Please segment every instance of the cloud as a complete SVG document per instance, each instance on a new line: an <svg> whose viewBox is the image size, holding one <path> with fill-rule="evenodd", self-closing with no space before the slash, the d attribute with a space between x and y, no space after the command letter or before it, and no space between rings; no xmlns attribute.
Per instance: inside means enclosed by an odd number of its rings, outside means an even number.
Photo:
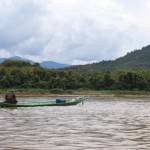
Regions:
<svg viewBox="0 0 150 150"><path fill-rule="evenodd" d="M5 49L0 49L0 52L1 58L7 58L11 56L9 52L10 51L8 51Z"/></svg>
<svg viewBox="0 0 150 150"><path fill-rule="evenodd" d="M150 35L148 34L150 30L150 23L148 20L150 12L150 2L146 0L133 0L132 2L128 0L104 0L106 1L98 0L28 0L0 0L0 18L1 22L0 27L0 52L6 53L6 56L15 55L31 58L40 61L49 60L64 63L75 64L87 62L88 63L97 61L115 59L135 49L138 49L149 44Z"/></svg>
<svg viewBox="0 0 150 150"><path fill-rule="evenodd" d="M87 61L77 60L73 60L72 62L72 66L73 65L79 64L82 65L94 63L97 61L94 61L90 60L92 61Z"/></svg>

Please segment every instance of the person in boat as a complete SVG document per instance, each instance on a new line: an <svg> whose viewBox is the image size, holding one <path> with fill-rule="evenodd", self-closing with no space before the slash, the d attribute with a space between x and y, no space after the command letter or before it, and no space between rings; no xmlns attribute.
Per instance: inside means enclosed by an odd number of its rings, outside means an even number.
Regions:
<svg viewBox="0 0 150 150"><path fill-rule="evenodd" d="M5 101L3 102L8 103L16 104L17 103L16 96L14 90L9 91L11 92L6 93L5 97Z"/></svg>

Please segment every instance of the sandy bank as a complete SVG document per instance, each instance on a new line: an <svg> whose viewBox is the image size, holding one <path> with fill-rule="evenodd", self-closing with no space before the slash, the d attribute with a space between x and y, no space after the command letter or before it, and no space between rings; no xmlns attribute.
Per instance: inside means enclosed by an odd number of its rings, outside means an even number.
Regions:
<svg viewBox="0 0 150 150"><path fill-rule="evenodd" d="M141 98L139 97L143 98L141 97L149 98L150 96L150 94L145 94L147 95L141 94L116 94L100 92L81 92L65 93L56 93L58 94L50 93L38 93L34 92L36 93L24 92L17 92L15 93L17 97L63 97L61 96L66 97L73 97L80 96L95 97L126 97ZM3 97L5 96L5 93L1 93L0 96Z"/></svg>

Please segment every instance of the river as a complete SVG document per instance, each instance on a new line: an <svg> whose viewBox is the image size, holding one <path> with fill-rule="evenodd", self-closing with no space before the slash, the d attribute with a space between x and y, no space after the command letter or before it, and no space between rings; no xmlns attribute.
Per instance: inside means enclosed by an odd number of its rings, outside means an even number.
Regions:
<svg viewBox="0 0 150 150"><path fill-rule="evenodd" d="M85 101L84 105L79 104L74 106L47 107L19 108L0 108L0 150L128 150L142 150L140 149L148 150L150 147L150 98L134 98L112 97L90 97ZM21 97L18 101L45 101L54 98L50 97Z"/></svg>

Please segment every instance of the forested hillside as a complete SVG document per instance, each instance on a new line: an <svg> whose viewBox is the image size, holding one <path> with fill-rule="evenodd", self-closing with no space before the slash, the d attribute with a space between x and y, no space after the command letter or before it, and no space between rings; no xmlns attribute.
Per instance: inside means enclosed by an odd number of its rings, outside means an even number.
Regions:
<svg viewBox="0 0 150 150"><path fill-rule="evenodd" d="M113 61L112 60L108 61L102 61L98 63L89 64L85 65L72 66L65 69L69 69L80 72L91 71L104 71L121 70L138 70L140 69L145 70L150 70L150 45L145 47L144 47L140 50L136 50L132 51L134 52L128 53L123 57L121 57Z"/></svg>
<svg viewBox="0 0 150 150"><path fill-rule="evenodd" d="M13 88L19 89L24 88L36 88L47 89L51 91L54 90L71 90L82 89L103 90L142 90L149 91L150 89L150 71L146 71L142 70L138 71L122 71L100 72L96 72L98 73L90 72L80 73L68 70L55 70L42 68L38 63L32 64L29 63L29 62L13 60L7 60L0 64L0 88L2 89Z"/></svg>

